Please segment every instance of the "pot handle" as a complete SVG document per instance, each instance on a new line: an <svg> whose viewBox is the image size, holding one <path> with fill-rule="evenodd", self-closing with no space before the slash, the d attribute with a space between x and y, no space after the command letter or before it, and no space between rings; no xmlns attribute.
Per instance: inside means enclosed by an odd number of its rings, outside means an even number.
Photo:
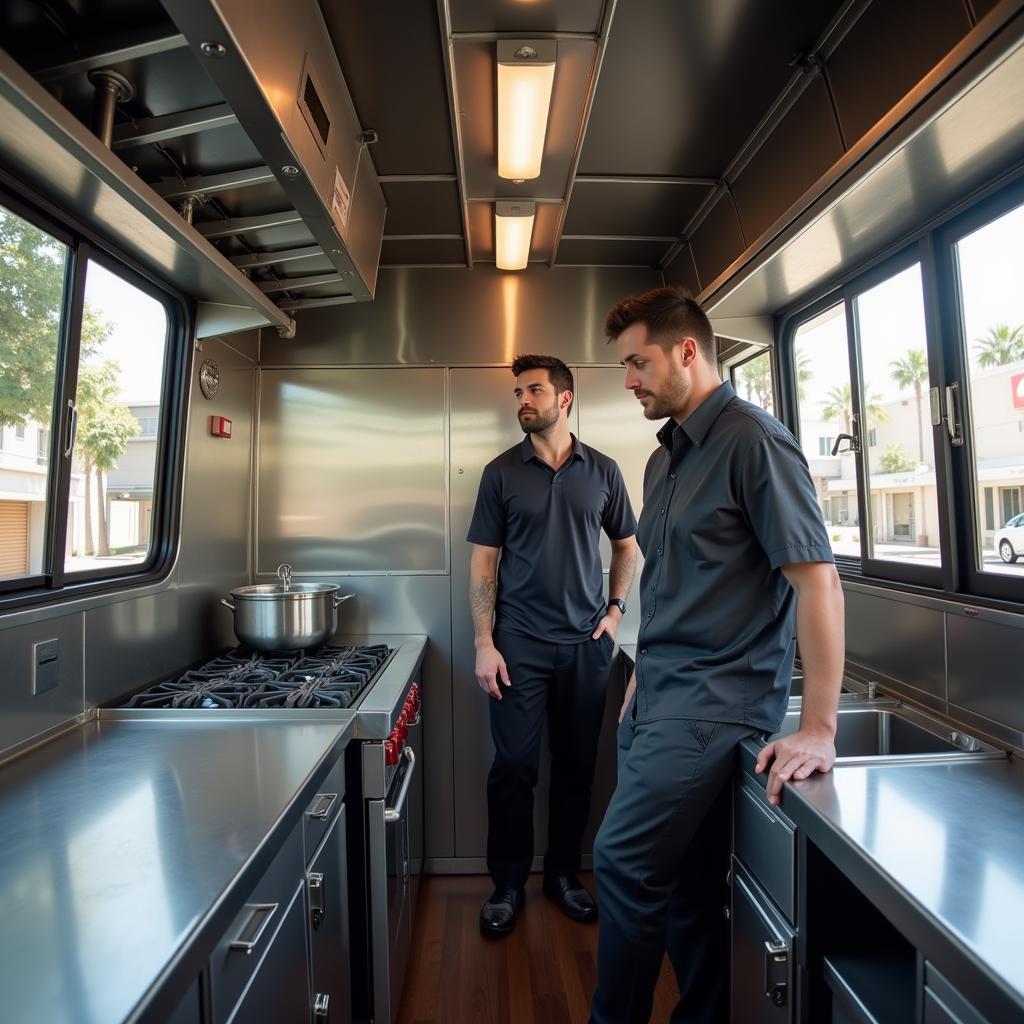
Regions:
<svg viewBox="0 0 1024 1024"><path fill-rule="evenodd" d="M336 610L338 606L354 596L353 594L346 594L341 596L335 596L333 600L334 602L334 607Z"/></svg>
<svg viewBox="0 0 1024 1024"><path fill-rule="evenodd" d="M236 610L235 605L231 603L225 599L221 599L220 602L225 607L234 612Z"/></svg>

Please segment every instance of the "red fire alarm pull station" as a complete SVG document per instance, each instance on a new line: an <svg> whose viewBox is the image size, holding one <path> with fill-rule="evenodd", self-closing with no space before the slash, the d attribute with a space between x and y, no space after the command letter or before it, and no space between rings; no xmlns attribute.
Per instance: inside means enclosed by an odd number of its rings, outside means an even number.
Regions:
<svg viewBox="0 0 1024 1024"><path fill-rule="evenodd" d="M210 416L210 435L217 437L230 438L232 433L232 421L222 416Z"/></svg>

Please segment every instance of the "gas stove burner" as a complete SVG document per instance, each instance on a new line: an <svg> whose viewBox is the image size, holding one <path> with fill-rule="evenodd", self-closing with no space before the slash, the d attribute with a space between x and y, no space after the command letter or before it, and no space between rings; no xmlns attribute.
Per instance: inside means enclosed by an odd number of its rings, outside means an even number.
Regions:
<svg viewBox="0 0 1024 1024"><path fill-rule="evenodd" d="M133 697L125 706L144 708L205 708L209 709L241 707L244 699L253 689L252 684L237 680L229 681L221 677L204 681L190 680L184 681L162 683Z"/></svg>
<svg viewBox="0 0 1024 1024"><path fill-rule="evenodd" d="M385 645L359 647L326 645L310 653L299 651L257 652L244 647L231 649L199 667L185 672L177 680L163 682L134 696L123 706L141 708L187 708L208 709L231 708L350 708L372 681L393 651Z"/></svg>
<svg viewBox="0 0 1024 1024"><path fill-rule="evenodd" d="M263 708L348 708L355 702L365 685L365 681L341 682L333 679L312 678L292 681L283 679L250 694L246 699L245 706Z"/></svg>

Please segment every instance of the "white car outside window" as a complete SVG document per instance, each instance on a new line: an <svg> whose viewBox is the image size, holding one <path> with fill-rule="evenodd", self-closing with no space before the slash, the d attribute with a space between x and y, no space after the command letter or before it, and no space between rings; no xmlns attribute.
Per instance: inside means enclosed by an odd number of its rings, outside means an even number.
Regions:
<svg viewBox="0 0 1024 1024"><path fill-rule="evenodd" d="M1020 556L1024 556L1024 513L1010 519L995 535L995 547L1002 561L1006 563L1015 563Z"/></svg>

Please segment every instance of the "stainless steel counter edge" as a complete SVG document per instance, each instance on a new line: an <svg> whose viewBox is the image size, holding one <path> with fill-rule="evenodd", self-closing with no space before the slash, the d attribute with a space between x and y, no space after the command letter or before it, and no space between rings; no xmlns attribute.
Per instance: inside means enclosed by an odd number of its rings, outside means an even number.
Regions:
<svg viewBox="0 0 1024 1024"><path fill-rule="evenodd" d="M949 921L915 897L853 837L815 805L811 797L831 782L829 776L816 775L804 782L786 786L780 811L845 874L924 957L933 963L990 1021L1024 1020L1024 993L996 971ZM753 767L761 744L751 738L740 744L739 759L741 769L764 786L765 776L753 776ZM869 770L896 779L911 766L877 764L872 766L836 764L833 773ZM983 766L1013 772L1019 784L1020 804L1024 809L1024 767L1011 761L988 762ZM960 771L979 767L978 762L915 764L912 769L926 771ZM982 833L975 819L970 825Z"/></svg>
<svg viewBox="0 0 1024 1024"><path fill-rule="evenodd" d="M334 738L264 837L200 920L190 935L172 956L123 1024L159 1024L165 1019L168 1006L175 1006L193 984L227 927L245 904L246 898L269 866L291 832L299 823L317 788L344 752L355 731L355 716L339 725Z"/></svg>

